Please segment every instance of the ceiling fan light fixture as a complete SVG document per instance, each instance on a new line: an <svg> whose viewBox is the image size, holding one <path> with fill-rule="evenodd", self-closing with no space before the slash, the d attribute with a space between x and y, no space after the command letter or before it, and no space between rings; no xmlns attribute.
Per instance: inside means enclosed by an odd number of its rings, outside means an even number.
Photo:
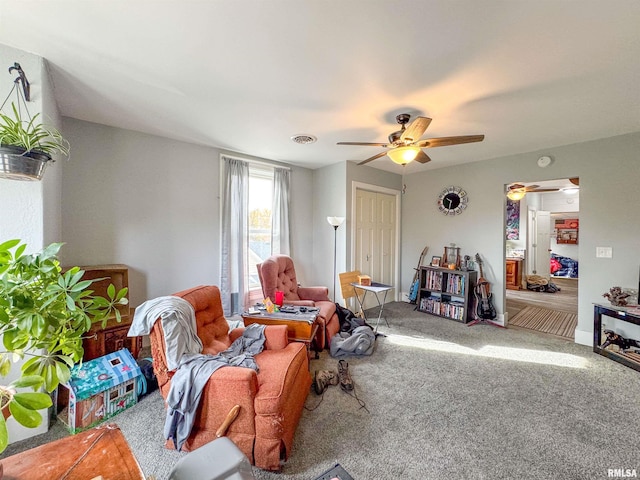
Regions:
<svg viewBox="0 0 640 480"><path fill-rule="evenodd" d="M404 165L414 160L420 151L420 147L410 146L403 147L399 147L388 151L387 154L391 160L395 163L400 165Z"/></svg>
<svg viewBox="0 0 640 480"><path fill-rule="evenodd" d="M520 200L525 197L526 192L525 189L511 189L507 192L507 196L511 201L516 201Z"/></svg>

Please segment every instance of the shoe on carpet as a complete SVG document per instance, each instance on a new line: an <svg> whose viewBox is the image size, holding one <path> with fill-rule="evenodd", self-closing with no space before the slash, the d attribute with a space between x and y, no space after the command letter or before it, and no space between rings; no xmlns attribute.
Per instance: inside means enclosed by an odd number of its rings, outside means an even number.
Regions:
<svg viewBox="0 0 640 480"><path fill-rule="evenodd" d="M323 393L327 389L329 385L337 385L339 380L337 372L333 370L316 370L314 376L314 381L313 383L315 392L319 395Z"/></svg>
<svg viewBox="0 0 640 480"><path fill-rule="evenodd" d="M340 383L341 388L346 391L353 391L353 384L348 368L348 363L341 359L338 363L338 375Z"/></svg>

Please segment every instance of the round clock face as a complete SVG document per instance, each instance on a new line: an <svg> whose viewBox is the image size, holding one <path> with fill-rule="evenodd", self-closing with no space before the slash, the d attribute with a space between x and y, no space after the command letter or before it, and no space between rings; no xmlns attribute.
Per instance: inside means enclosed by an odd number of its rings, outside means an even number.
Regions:
<svg viewBox="0 0 640 480"><path fill-rule="evenodd" d="M467 193L459 187L451 186L443 190L438 197L438 207L441 212L446 215L456 215L461 213L466 208L468 200Z"/></svg>

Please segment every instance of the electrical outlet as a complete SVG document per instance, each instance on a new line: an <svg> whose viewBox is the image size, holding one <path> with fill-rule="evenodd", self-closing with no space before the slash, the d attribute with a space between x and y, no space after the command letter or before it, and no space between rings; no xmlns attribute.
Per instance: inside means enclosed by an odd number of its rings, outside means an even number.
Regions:
<svg viewBox="0 0 640 480"><path fill-rule="evenodd" d="M596 247L596 258L612 258L612 247Z"/></svg>

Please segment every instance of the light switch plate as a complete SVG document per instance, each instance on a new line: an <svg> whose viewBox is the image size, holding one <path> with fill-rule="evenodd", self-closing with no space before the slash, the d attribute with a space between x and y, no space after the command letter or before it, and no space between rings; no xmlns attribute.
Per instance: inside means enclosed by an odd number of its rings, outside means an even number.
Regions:
<svg viewBox="0 0 640 480"><path fill-rule="evenodd" d="M612 247L596 247L596 258L612 258Z"/></svg>

